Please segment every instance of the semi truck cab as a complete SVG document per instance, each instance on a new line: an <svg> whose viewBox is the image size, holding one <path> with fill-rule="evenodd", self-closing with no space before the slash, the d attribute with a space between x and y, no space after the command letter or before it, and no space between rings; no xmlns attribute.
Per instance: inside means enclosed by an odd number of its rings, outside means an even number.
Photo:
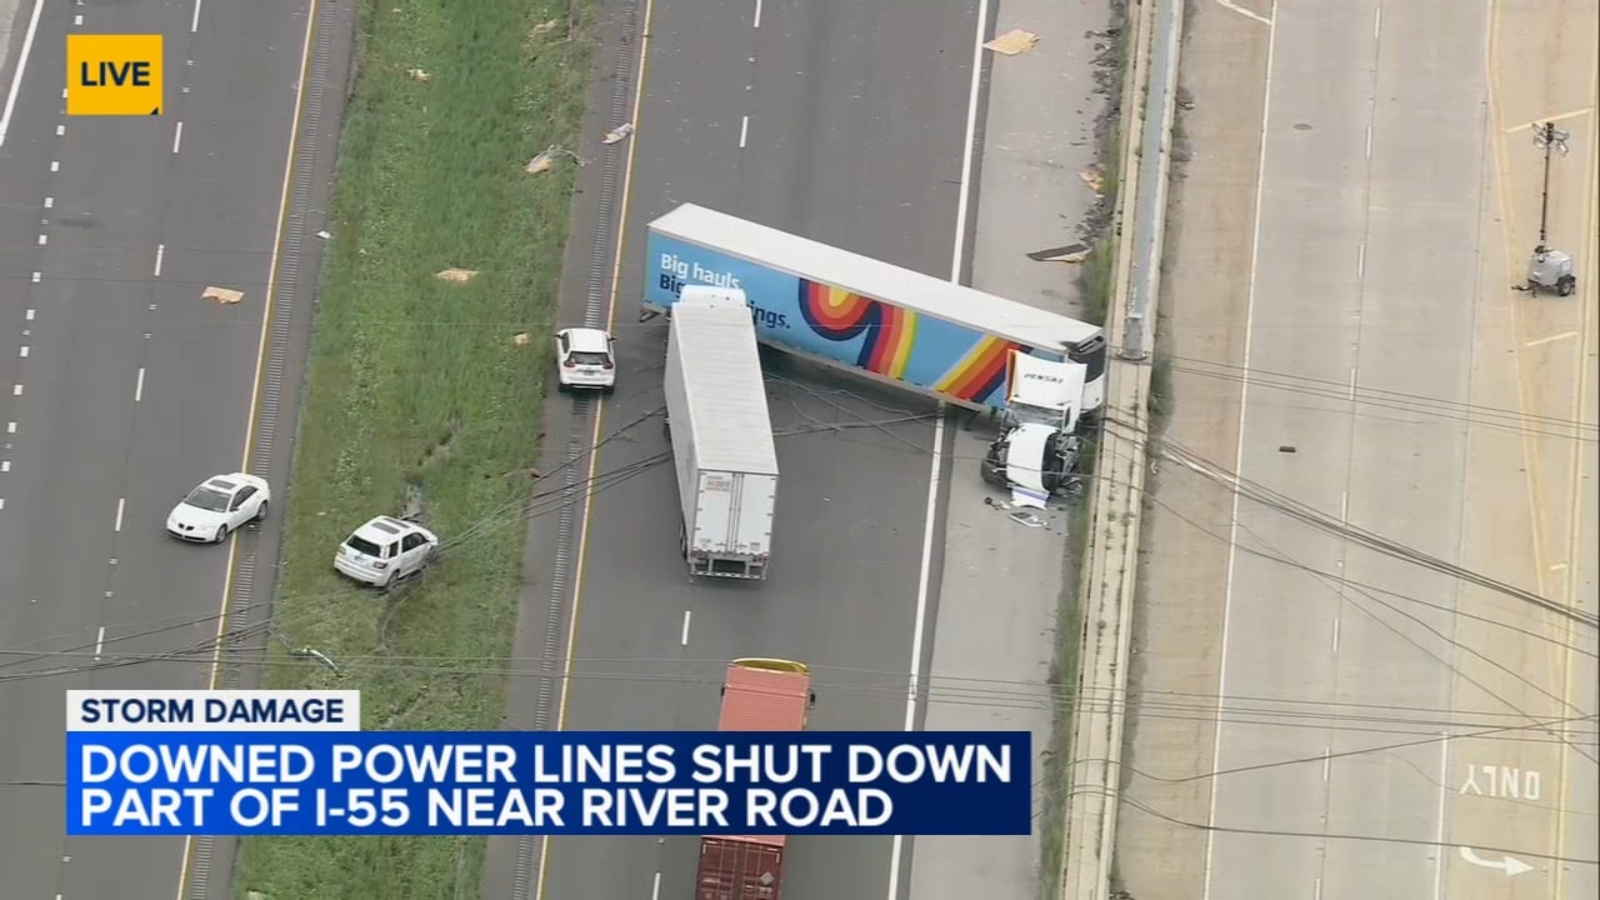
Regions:
<svg viewBox="0 0 1600 900"><path fill-rule="evenodd" d="M981 475L988 484L1012 491L1013 501L1020 506L1043 507L1050 496L1064 492L1073 484L1080 449L1077 434L1087 366L1073 362L1049 360L1013 351L1010 360L1009 394L1002 420L1001 436L991 443L981 464Z"/></svg>

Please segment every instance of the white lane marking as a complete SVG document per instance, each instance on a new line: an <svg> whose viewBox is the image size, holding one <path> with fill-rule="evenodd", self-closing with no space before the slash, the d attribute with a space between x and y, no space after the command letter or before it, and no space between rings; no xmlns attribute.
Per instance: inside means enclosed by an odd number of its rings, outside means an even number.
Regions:
<svg viewBox="0 0 1600 900"><path fill-rule="evenodd" d="M179 153L183 132L183 121L178 121L176 126L172 149L173 154Z"/></svg>
<svg viewBox="0 0 1600 900"><path fill-rule="evenodd" d="M20 357L24 358L28 357L30 353L30 349L28 345L22 345L19 349L20 353Z"/></svg>
<svg viewBox="0 0 1600 900"><path fill-rule="evenodd" d="M1564 570L1569 567L1567 562L1561 562L1550 565L1549 568L1552 571L1559 571Z"/></svg>
<svg viewBox="0 0 1600 900"><path fill-rule="evenodd" d="M100 626L98 630L94 657L95 661L100 661L102 656L105 632L105 626ZM58 900L61 895L57 894Z"/></svg>
<svg viewBox="0 0 1600 900"><path fill-rule="evenodd" d="M940 401L933 436L928 489L909 675L904 730L909 732L914 728L930 588L932 551L935 535L935 520L939 495L947 405ZM985 35L989 19L990 0L980 0L976 17L970 90L964 138L961 176L949 282L960 284L967 236L966 231L971 192ZM893 836L887 899L898 899L904 835Z"/></svg>
<svg viewBox="0 0 1600 900"><path fill-rule="evenodd" d="M31 275L31 282L36 284L41 282L42 278L42 273L38 271L34 271Z"/></svg>
<svg viewBox="0 0 1600 900"><path fill-rule="evenodd" d="M1261 133L1259 147L1251 259L1249 269L1244 341L1242 357L1239 411L1234 472L1242 478L1248 408L1247 404L1262 219L1267 142L1270 119L1273 63L1275 58L1277 2L1273 0L1270 20L1266 21L1269 33L1265 75ZM1219 664L1218 700L1215 720L1212 769L1221 768L1220 756L1224 730L1223 725L1224 698L1227 694L1227 665L1234 578L1239 542L1239 513L1242 495L1236 483L1233 492L1228 543L1228 560L1225 579L1221 658ZM1213 788L1209 802L1202 900L1211 900L1214 861L1216 810L1220 790Z"/></svg>
<svg viewBox="0 0 1600 900"><path fill-rule="evenodd" d="M1348 389L1348 399L1354 401L1356 397L1357 387L1357 371L1356 367L1352 367L1349 374Z"/></svg>
<svg viewBox="0 0 1600 900"><path fill-rule="evenodd" d="M14 421L9 421L7 424L7 430L6 428L8 434L15 434L17 431L17 423Z"/></svg>
<svg viewBox="0 0 1600 900"><path fill-rule="evenodd" d="M65 124L58 124L56 127L56 136L64 136L65 132Z"/></svg>
<svg viewBox="0 0 1600 900"><path fill-rule="evenodd" d="M137 372L134 402L137 403L142 402L142 396L145 379L145 373L146 371L144 367L140 367Z"/></svg>
<svg viewBox="0 0 1600 900"><path fill-rule="evenodd" d="M681 632L680 643L681 646L687 646L689 638L691 619L691 610L686 609L684 613Z"/></svg>
<svg viewBox="0 0 1600 900"><path fill-rule="evenodd" d="M1373 136L1373 129L1370 124L1366 127L1365 146L1365 158L1371 160Z"/></svg>
<svg viewBox="0 0 1600 900"><path fill-rule="evenodd" d="M1358 250L1358 278L1364 277L1365 255L1365 244L1363 243Z"/></svg>
<svg viewBox="0 0 1600 900"><path fill-rule="evenodd" d="M4 510L5 502L4 498L0 498L0 510ZM59 896L58 899L59 900Z"/></svg>
<svg viewBox="0 0 1600 900"><path fill-rule="evenodd" d="M1450 736L1448 732L1440 732L1441 740L1440 768L1437 779L1439 790L1436 821L1435 847L1442 851L1445 845L1446 808L1448 784L1448 770L1450 743ZM1433 896L1434 900L1442 900L1444 852L1437 852L1435 862L1434 887Z"/></svg>
<svg viewBox="0 0 1600 900"><path fill-rule="evenodd" d="M74 25L79 26L83 25L84 19L83 14L76 14L74 17Z"/></svg>
<svg viewBox="0 0 1600 900"><path fill-rule="evenodd" d="M745 114L742 118L739 140L739 147L742 149L746 147L749 122L749 116Z"/></svg>
<svg viewBox="0 0 1600 900"><path fill-rule="evenodd" d="M46 197L43 204L45 209L49 209L53 207L54 202L53 197Z"/></svg>
<svg viewBox="0 0 1600 900"><path fill-rule="evenodd" d="M652 900L659 900L661 877L661 873L657 871L654 875L652 891Z"/></svg>
<svg viewBox="0 0 1600 900"><path fill-rule="evenodd" d="M153 273L153 277L160 277L164 258L164 244L158 244L158 248Z"/></svg>
<svg viewBox="0 0 1600 900"><path fill-rule="evenodd" d="M25 317L27 321L33 321L35 317L36 310L31 308L26 310Z"/></svg>
<svg viewBox="0 0 1600 900"><path fill-rule="evenodd" d="M119 498L115 515L114 532L121 532L125 508L125 498Z"/></svg>
<svg viewBox="0 0 1600 900"><path fill-rule="evenodd" d="M1373 30L1373 38L1376 42L1379 38L1381 33L1382 17L1382 6L1380 5L1375 8L1375 16Z"/></svg>
<svg viewBox="0 0 1600 900"><path fill-rule="evenodd" d="M1341 498L1340 517L1341 525L1347 523L1348 501L1349 497L1348 492L1342 492Z"/></svg>
<svg viewBox="0 0 1600 900"><path fill-rule="evenodd" d="M3 112L0 112L0 146L4 146L20 89L40 21L43 0L34 0L33 8ZM67 93L63 88L63 99Z"/></svg>
<svg viewBox="0 0 1600 900"><path fill-rule="evenodd" d="M42 234L38 236L38 244L41 246L47 245L48 241L48 235Z"/></svg>
<svg viewBox="0 0 1600 900"><path fill-rule="evenodd" d="M60 171L60 161L52 161L50 165L50 170L53 174Z"/></svg>
<svg viewBox="0 0 1600 900"><path fill-rule="evenodd" d="M1579 336L1579 331L1569 331L1529 341L1524 345L1527 347L1534 347Z"/></svg>
<svg viewBox="0 0 1600 900"><path fill-rule="evenodd" d="M203 0L196 0L191 25L191 33L197 33L202 4Z"/></svg>
<svg viewBox="0 0 1600 900"><path fill-rule="evenodd" d="M762 11L762 0L756 0L754 14L753 27L759 29L761 23Z"/></svg>
<svg viewBox="0 0 1600 900"><path fill-rule="evenodd" d="M1313 900L1321 900L1322 894L1322 879L1317 876L1314 880Z"/></svg>
<svg viewBox="0 0 1600 900"><path fill-rule="evenodd" d="M1338 654L1340 645L1341 629L1341 619L1336 618L1333 623L1331 651L1334 655Z"/></svg>
<svg viewBox="0 0 1600 900"><path fill-rule="evenodd" d="M11 463L9 460L0 461L0 473L6 473L10 471Z"/></svg>
<svg viewBox="0 0 1600 900"><path fill-rule="evenodd" d="M1254 20L1270 26L1272 22L1270 19L1243 7L1239 6L1231 0L1218 0L1219 5L1225 8Z"/></svg>
<svg viewBox="0 0 1600 900"><path fill-rule="evenodd" d="M23 385L20 383L15 383L13 389L13 396L21 396L23 393Z"/></svg>

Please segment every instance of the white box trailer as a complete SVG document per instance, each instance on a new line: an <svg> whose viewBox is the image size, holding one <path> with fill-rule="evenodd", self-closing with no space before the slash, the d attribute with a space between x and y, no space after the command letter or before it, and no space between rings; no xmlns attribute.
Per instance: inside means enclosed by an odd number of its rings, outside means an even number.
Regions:
<svg viewBox="0 0 1600 900"><path fill-rule="evenodd" d="M767 576L778 476L774 440L751 314L742 292L700 288L686 292L671 312L665 375L667 419L682 510L680 545L692 575L763 580Z"/></svg>

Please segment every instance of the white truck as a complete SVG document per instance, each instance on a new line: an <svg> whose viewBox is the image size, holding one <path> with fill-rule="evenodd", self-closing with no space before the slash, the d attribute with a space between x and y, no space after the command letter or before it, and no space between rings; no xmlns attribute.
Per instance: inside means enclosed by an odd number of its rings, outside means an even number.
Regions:
<svg viewBox="0 0 1600 900"><path fill-rule="evenodd" d="M751 313L743 291L700 286L686 288L671 312L665 376L667 423L682 509L680 547L693 575L760 580L767 576L778 476L775 446Z"/></svg>
<svg viewBox="0 0 1600 900"><path fill-rule="evenodd" d="M1043 508L1051 495L1065 491L1073 482L1079 454L1079 440L1076 436L1087 367L1077 363L1051 361L1013 351L1009 360L1009 388L1000 438L991 443L980 468L985 481L997 487L1010 488L1014 505Z"/></svg>

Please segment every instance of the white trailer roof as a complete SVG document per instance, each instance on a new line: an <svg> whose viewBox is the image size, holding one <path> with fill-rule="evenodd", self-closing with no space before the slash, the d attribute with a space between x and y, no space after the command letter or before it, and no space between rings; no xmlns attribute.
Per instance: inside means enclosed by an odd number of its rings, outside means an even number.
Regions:
<svg viewBox="0 0 1600 900"><path fill-rule="evenodd" d="M778 474L773 434L751 314L745 305L676 303L671 314L686 391L697 462L702 469L773 475Z"/></svg>
<svg viewBox="0 0 1600 900"><path fill-rule="evenodd" d="M1034 347L1064 349L1103 332L1096 326L761 225L687 202L651 222L648 228L669 237L706 246L735 257L899 305L917 312Z"/></svg>

